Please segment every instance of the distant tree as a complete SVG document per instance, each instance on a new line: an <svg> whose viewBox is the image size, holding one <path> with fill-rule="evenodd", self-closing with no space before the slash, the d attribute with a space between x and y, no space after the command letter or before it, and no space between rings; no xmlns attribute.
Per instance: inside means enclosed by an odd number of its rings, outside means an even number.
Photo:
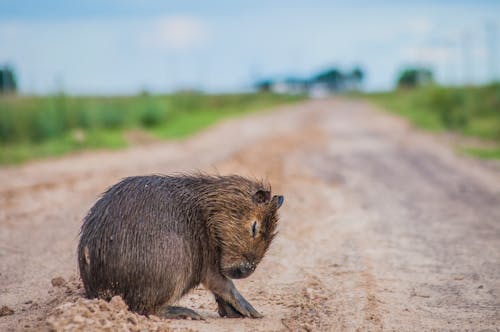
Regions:
<svg viewBox="0 0 500 332"><path fill-rule="evenodd" d="M409 67L411 68L406 68L401 71L398 77L397 86L401 88L413 88L431 83L433 80L433 74L431 70L426 68L420 67Z"/></svg>
<svg viewBox="0 0 500 332"><path fill-rule="evenodd" d="M17 82L15 74L13 69L9 66L2 66L4 67L0 67L0 94L16 93L17 89Z"/></svg>
<svg viewBox="0 0 500 332"><path fill-rule="evenodd" d="M363 70L359 67L355 67L352 72L352 77L359 81L361 81L363 80L365 75Z"/></svg>
<svg viewBox="0 0 500 332"><path fill-rule="evenodd" d="M360 89L362 83L365 76L364 72L360 67L356 67L346 76L348 76L350 81L351 89Z"/></svg>
<svg viewBox="0 0 500 332"><path fill-rule="evenodd" d="M262 80L260 81L259 81L254 84L255 88L258 92L270 92L273 84L274 82L271 80Z"/></svg>
<svg viewBox="0 0 500 332"><path fill-rule="evenodd" d="M319 73L312 79L313 83L319 83L324 84L331 90L338 90L342 88L344 81L344 75L338 68L332 68Z"/></svg>

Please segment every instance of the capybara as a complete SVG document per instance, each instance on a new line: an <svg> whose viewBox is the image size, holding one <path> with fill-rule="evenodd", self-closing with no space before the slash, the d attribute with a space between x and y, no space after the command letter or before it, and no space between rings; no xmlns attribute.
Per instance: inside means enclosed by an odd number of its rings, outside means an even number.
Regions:
<svg viewBox="0 0 500 332"><path fill-rule="evenodd" d="M277 195L272 196L269 184L234 175L228 176L213 176L202 174L168 176L160 175L128 177L108 189L89 211L82 225L78 250L78 259L80 274L88 297L108 299L116 295L121 295L131 310L147 315L154 314L169 318L203 319L201 315L190 309L172 305L190 290L201 283L214 294L220 316L227 317L247 317L258 318L263 316L238 292L231 280L248 277L262 259L275 235L278 221L278 211L284 200L283 196Z"/></svg>

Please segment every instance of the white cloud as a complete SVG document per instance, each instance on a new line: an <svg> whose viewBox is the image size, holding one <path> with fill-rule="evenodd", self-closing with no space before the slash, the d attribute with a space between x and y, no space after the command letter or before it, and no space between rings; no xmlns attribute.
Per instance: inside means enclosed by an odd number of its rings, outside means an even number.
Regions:
<svg viewBox="0 0 500 332"><path fill-rule="evenodd" d="M434 24L433 23L430 19L426 18L416 18L409 20L407 23L407 27L410 32L418 36L423 37L427 36L433 29L434 28Z"/></svg>
<svg viewBox="0 0 500 332"><path fill-rule="evenodd" d="M14 51L12 49L13 45L17 44L17 40L20 40L20 36L22 32L22 27L18 24L11 22L0 22L0 65L3 62L10 61L13 56Z"/></svg>
<svg viewBox="0 0 500 332"><path fill-rule="evenodd" d="M0 22L0 38L16 38L19 34L21 26L18 24L14 22Z"/></svg>
<svg viewBox="0 0 500 332"><path fill-rule="evenodd" d="M414 62L424 64L440 62L446 61L450 61L454 56L454 52L450 47L444 46L439 46L427 45L429 46L416 47L412 47L414 46L403 48L401 51L403 58L410 62Z"/></svg>
<svg viewBox="0 0 500 332"><path fill-rule="evenodd" d="M191 50L199 47L205 45L209 38L209 30L207 25L200 20L192 17L178 16L173 16L157 20L152 24L151 31L148 31L148 34L141 37L141 42L144 46L177 51Z"/></svg>
<svg viewBox="0 0 500 332"><path fill-rule="evenodd" d="M484 60L487 58L488 54L488 49L484 46L479 45L479 46L474 47L472 50L472 55L477 58L483 60Z"/></svg>

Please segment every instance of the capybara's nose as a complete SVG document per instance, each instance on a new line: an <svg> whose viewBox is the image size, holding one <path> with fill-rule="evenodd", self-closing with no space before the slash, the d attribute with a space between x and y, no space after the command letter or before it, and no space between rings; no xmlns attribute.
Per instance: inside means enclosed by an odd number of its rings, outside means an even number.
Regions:
<svg viewBox="0 0 500 332"><path fill-rule="evenodd" d="M233 279L240 279L245 278L252 274L254 272L255 268L255 264L247 263L246 263L232 269L230 273L230 277Z"/></svg>

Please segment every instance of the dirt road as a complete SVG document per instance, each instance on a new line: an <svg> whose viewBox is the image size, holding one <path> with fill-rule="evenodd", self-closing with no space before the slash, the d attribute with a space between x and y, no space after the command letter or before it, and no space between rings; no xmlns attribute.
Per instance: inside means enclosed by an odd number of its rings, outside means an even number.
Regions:
<svg viewBox="0 0 500 332"><path fill-rule="evenodd" d="M200 287L180 301L207 317L207 321L155 321L152 329L162 325L174 330L227 331L253 330L362 331L463 331L500 331L500 170L454 154L451 148L437 138L414 130L402 120L394 118L358 101L334 99L307 102L268 113L222 123L186 141L148 145L117 152L94 152L0 170L0 303L14 310L14 314L0 317L0 331L48 328L46 318L56 329L71 323L80 327L97 312L77 319L64 313L83 305L76 275L76 243L81 220L100 192L121 178L130 175L184 171L199 169L210 172L247 174L270 179L274 191L285 194L286 200L281 212L280 234L253 276L235 283L240 291L265 317L259 320L218 318L213 297ZM61 275L67 282L59 287L52 287L51 279ZM113 316L115 327L128 323ZM54 309L63 303L63 309Z"/></svg>

